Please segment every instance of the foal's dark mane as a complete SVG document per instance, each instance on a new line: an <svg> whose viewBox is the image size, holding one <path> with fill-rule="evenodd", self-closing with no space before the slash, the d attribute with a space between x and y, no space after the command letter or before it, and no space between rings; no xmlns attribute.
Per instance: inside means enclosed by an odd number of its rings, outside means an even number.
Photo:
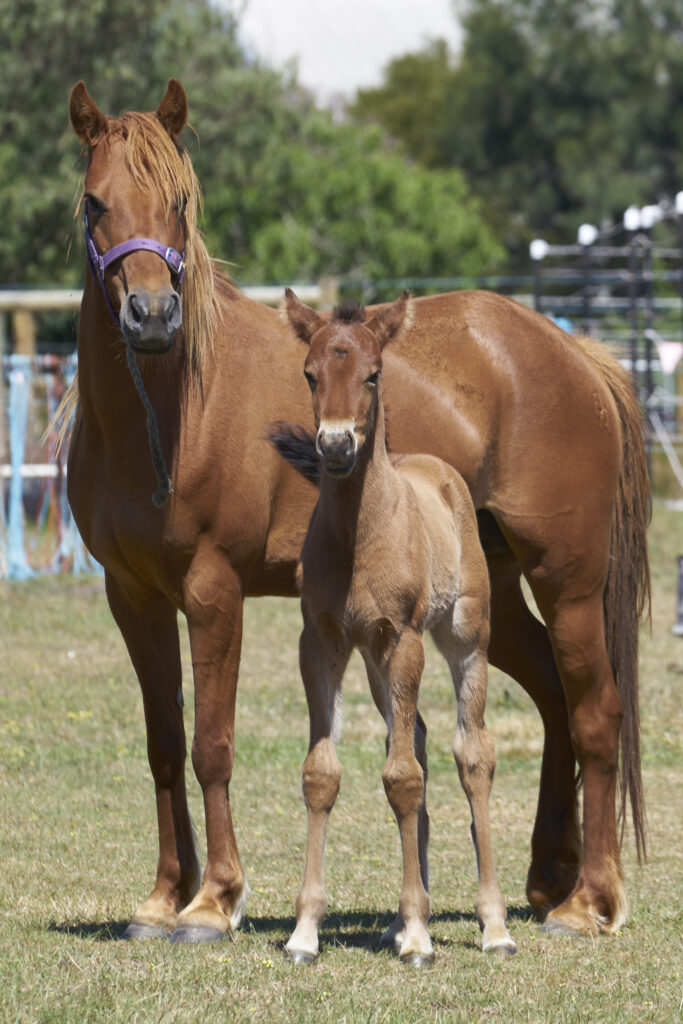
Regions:
<svg viewBox="0 0 683 1024"><path fill-rule="evenodd" d="M332 315L332 322L357 323L364 323L366 318L364 306L355 300L346 300L334 308Z"/></svg>

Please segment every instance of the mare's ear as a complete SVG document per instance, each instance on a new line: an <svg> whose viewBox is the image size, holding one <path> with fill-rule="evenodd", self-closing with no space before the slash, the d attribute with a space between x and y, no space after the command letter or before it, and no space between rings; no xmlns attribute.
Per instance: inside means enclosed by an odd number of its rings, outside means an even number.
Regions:
<svg viewBox="0 0 683 1024"><path fill-rule="evenodd" d="M298 337L307 344L310 345L313 336L319 328L323 326L324 321L314 310L302 303L290 288L286 288L283 306L283 311L289 323Z"/></svg>
<svg viewBox="0 0 683 1024"><path fill-rule="evenodd" d="M79 81L73 87L70 94L69 105L70 119L75 132L81 142L89 146L94 146L106 131L107 118L101 112L88 92L83 81Z"/></svg>
<svg viewBox="0 0 683 1024"><path fill-rule="evenodd" d="M376 337L381 349L389 342L401 336L412 325L413 315L413 305L410 292L406 289L394 302L374 315L372 319L365 325Z"/></svg>
<svg viewBox="0 0 683 1024"><path fill-rule="evenodd" d="M168 88L157 109L156 114L165 129L171 137L179 135L187 122L188 112L188 105L185 91L178 79L170 78L168 84Z"/></svg>

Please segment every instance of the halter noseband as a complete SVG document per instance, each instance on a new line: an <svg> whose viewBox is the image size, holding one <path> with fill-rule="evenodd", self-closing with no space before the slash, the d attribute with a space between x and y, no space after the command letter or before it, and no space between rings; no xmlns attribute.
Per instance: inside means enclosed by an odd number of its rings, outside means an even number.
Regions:
<svg viewBox="0 0 683 1024"><path fill-rule="evenodd" d="M119 325L119 317L113 307L106 286L104 277L106 270L110 264L134 251L143 250L154 252L164 260L172 273L176 275L177 287L180 288L185 272L184 249L182 253L153 239L141 237L132 239L118 244L103 254L99 253L92 237L89 226L87 209L84 209L84 229L87 258L91 271L103 290L108 307L117 326Z"/></svg>

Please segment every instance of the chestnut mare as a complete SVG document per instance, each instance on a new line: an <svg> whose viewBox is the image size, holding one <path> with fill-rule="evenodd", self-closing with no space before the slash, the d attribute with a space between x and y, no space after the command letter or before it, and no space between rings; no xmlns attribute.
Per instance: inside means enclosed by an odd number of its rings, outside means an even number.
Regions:
<svg viewBox="0 0 683 1024"><path fill-rule="evenodd" d="M96 274L87 272L78 333L77 407L68 463L69 499L87 547L105 568L107 596L141 684L158 818L159 852L155 888L134 913L127 935L145 937L172 933L176 940L200 941L224 935L236 926L244 909L246 885L234 835L229 798L234 749L234 715L245 595L296 595L295 569L317 492L263 439L266 425L278 419L312 426L310 400L301 373L300 343L276 312L247 299L213 268L197 229L199 188L188 156L177 139L187 120L187 96L173 79L156 112L107 118L79 82L70 95L70 119L88 154L84 190ZM598 345L568 336L545 318L504 297L465 291L415 300L415 324L385 353L384 376L394 450L435 454L458 469L471 491L487 556L491 586L490 661L519 681L538 706L546 734L527 886L528 899L551 929L613 933L626 918L616 808L617 777L630 797L639 852L644 842L637 689L637 631L649 583L646 548L649 495L639 411L624 372ZM187 617L195 687L193 766L204 796L208 859L201 879L187 807L178 610ZM546 625L532 616L519 588L524 571ZM578 816L576 761L583 781L583 842ZM149 404L145 410L133 376L137 373ZM97 262L125 242L105 268Z"/></svg>
<svg viewBox="0 0 683 1024"><path fill-rule="evenodd" d="M372 696L387 725L387 757L381 777L397 821L403 850L403 878L398 917L381 942L397 946L401 961L420 967L434 961L427 923L430 907L428 891L425 730L416 708L424 663L423 632L428 629L448 663L458 699L458 724L452 749L470 806L479 880L477 907L484 951L512 954L516 948L505 927L506 911L494 868L488 806L495 765L494 744L484 724L489 630L489 586L486 562L479 540L475 510L466 483L450 465L430 455L388 456L381 379L383 349L406 331L412 315L407 292L366 323L364 310L352 304L336 308L329 322L307 307L287 288L286 311L291 327L309 347L304 373L312 393L320 466L320 495L305 538L298 573L304 623L300 641L300 666L309 708L310 745L303 769L303 789L308 815L308 836L304 880L296 902L296 928L285 948L296 962L312 962L319 953L318 928L327 908L322 874L327 824L340 787L341 767L335 751L335 720L344 670L355 647L365 660ZM280 424L278 436L290 434L284 457L295 451L298 433Z"/></svg>

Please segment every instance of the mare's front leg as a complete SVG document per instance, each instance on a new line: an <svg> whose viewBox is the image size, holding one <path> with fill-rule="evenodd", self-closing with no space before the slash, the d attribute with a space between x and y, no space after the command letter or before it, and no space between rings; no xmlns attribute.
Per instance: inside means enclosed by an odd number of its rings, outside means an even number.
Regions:
<svg viewBox="0 0 683 1024"><path fill-rule="evenodd" d="M324 852L329 817L339 791L341 776L341 767L335 751L335 713L342 677L351 651L339 636L322 638L314 624L308 621L304 612L305 625L300 640L300 667L309 709L310 734L309 751L303 766L302 780L308 820L307 848L303 882L296 901L296 927L286 946L289 957L295 962L312 963L319 953L318 929L328 907L324 887Z"/></svg>
<svg viewBox="0 0 683 1024"><path fill-rule="evenodd" d="M106 590L111 610L124 638L141 687L147 731L148 758L155 785L159 837L159 854L155 886L151 893L135 912L123 938L134 939L166 937L175 929L178 913L195 893L199 883L200 871L187 804L184 770L186 751L182 706L181 668L176 610L163 595L139 586L134 591L118 582L111 574L106 573Z"/></svg>
<svg viewBox="0 0 683 1024"><path fill-rule="evenodd" d="M413 629L406 629L401 635L388 663L387 670L391 708L391 725L387 757L382 773L384 788L398 824L402 847L403 869L399 914L404 924L399 952L402 962L415 966L427 966L433 962L433 948L426 925L430 911L430 898L424 883L421 869L418 834L419 815L424 812L425 786L423 770L415 755L414 742L416 725L418 692L424 664L424 650L421 637Z"/></svg>
<svg viewBox="0 0 683 1024"><path fill-rule="evenodd" d="M428 858L429 836L429 818L426 801L428 769L426 745L427 727L418 710L416 716L414 739L414 752L423 773L424 790L423 799L418 812L418 851L421 877L424 888L429 893L429 875ZM390 692L386 681L376 667L368 651L362 651L372 696L375 704L387 725L386 752L388 757L392 723L392 710ZM405 937L405 923L399 910L391 924L380 937L378 947L400 949Z"/></svg>
<svg viewBox="0 0 683 1024"><path fill-rule="evenodd" d="M192 901L180 915L172 940L176 942L203 942L221 938L235 930L240 922L246 902L247 886L236 843L229 800L229 786L234 762L234 727L236 692L242 638L243 598L240 582L230 565L212 548L204 557L196 556L184 583L184 608L188 623L195 689L195 730L192 751L193 768L202 790L206 817L207 861L201 887Z"/></svg>

